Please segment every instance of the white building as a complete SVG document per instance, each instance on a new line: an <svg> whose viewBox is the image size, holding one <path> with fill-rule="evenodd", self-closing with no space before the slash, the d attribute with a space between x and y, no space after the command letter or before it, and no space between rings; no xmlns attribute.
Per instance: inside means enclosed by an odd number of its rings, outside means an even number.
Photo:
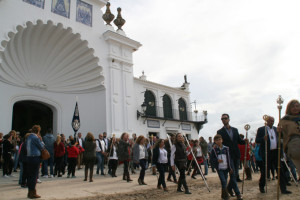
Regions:
<svg viewBox="0 0 300 200"><path fill-rule="evenodd" d="M122 29L115 30L113 26L107 25L101 19L104 14L101 9L107 4L108 0L0 0L0 108L1 112L0 131L6 133L13 128L23 134L34 124L40 124L44 131L48 128L52 128L54 133L62 133L69 135L74 133L71 125L76 99L78 100L80 119L80 132L84 134L89 131L95 134L106 131L109 135L113 133L119 135L124 132L148 135L152 133L166 139L166 133L183 132L190 134L192 138L197 138L199 130L206 120L203 116L197 120L193 119L191 112L189 86L186 80L182 87L175 88L147 81L144 74L139 78L134 78L132 54L141 47L140 43L127 37ZM140 107L143 102L147 109L143 112ZM106 15L107 19L112 15Z"/></svg>

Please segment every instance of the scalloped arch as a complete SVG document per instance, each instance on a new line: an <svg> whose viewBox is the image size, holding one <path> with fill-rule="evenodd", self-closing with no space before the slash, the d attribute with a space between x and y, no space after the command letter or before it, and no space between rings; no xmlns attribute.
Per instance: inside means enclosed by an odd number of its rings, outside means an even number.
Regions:
<svg viewBox="0 0 300 200"><path fill-rule="evenodd" d="M0 54L0 80L6 83L17 86L45 90L52 92L75 93L84 93L98 91L104 89L104 77L102 74L103 69L99 64L99 59L94 56L94 49L88 47L88 42L81 39L80 33L73 33L72 28L64 28L60 22L56 26L50 20L45 23L39 19L35 24L29 21L24 26L18 25L15 32L12 31L7 34L8 40L1 41Z"/></svg>

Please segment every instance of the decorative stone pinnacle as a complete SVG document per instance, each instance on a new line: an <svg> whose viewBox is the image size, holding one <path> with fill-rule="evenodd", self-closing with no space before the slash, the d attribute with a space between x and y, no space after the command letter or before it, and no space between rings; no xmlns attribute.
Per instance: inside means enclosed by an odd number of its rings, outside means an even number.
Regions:
<svg viewBox="0 0 300 200"><path fill-rule="evenodd" d="M116 30L122 30L122 26L124 25L126 21L122 18L121 13L121 8L119 8L121 7L117 8L118 13L117 17L114 21L114 24L119 28Z"/></svg>
<svg viewBox="0 0 300 200"><path fill-rule="evenodd" d="M102 17L103 19L106 23L106 25L110 25L111 27L111 20L112 22L115 17L111 12L110 9L110 3L108 2L107 1L106 8L107 6L105 14L104 13Z"/></svg>

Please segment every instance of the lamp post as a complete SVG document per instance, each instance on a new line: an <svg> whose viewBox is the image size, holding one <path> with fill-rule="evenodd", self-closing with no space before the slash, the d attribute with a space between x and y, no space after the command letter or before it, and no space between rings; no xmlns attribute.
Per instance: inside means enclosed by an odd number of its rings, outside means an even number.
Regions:
<svg viewBox="0 0 300 200"><path fill-rule="evenodd" d="M278 134L278 167L277 165L278 169L278 174L277 191L277 200L279 200L279 193L280 177L280 170L281 154L280 156L281 152L281 131L279 131ZM277 97L277 102L278 106L277 106L279 114L279 123L281 118L281 113L282 105L284 101L284 100L281 96L280 94L278 98Z"/></svg>
<svg viewBox="0 0 300 200"><path fill-rule="evenodd" d="M146 113L147 106L145 102L143 102L141 106L141 111L143 112L141 112L137 110L137 120L138 120L140 116L145 116L145 111Z"/></svg>

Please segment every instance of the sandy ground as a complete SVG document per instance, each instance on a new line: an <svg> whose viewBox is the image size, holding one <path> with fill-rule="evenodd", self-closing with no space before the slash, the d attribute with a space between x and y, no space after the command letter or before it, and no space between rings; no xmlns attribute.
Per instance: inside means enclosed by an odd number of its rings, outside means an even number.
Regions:
<svg viewBox="0 0 300 200"><path fill-rule="evenodd" d="M148 169L146 172L145 182L149 185L139 186L137 182L139 170L137 174L131 175L133 182L128 183L122 180L121 176L122 172L122 165L117 172L118 177L112 178L108 175L104 176L98 175L94 175L94 182L83 182L83 169L76 171L77 178L66 178L66 176L59 178L41 178L42 182L43 183L37 184L37 193L43 197L40 199L55 200L72 199L79 200L83 199L92 200L115 200L119 199L126 200L157 199L168 199L172 200L183 199L195 200L206 199L220 199L220 183L216 173L210 173L207 177L207 181L210 191L208 191L202 178L198 175L196 180L189 177L187 177L187 182L192 193L191 195L188 195L176 192L176 184L171 182L167 182L168 192L156 189L157 181L157 177L149 174L151 173ZM18 173L12 173L16 177L6 178L0 177L0 200L16 200L27 199L27 190L18 186ZM259 174L253 174L253 181L245 181L244 188L244 199L276 199L276 181L268 181L268 194L261 194L258 189L258 184ZM292 191L293 193L289 195L280 195L280 199L284 200L293 199L300 199L300 189L293 184L292 186L288 186L288 190ZM242 189L242 183L239 183L240 192ZM230 199L236 199L234 196Z"/></svg>

